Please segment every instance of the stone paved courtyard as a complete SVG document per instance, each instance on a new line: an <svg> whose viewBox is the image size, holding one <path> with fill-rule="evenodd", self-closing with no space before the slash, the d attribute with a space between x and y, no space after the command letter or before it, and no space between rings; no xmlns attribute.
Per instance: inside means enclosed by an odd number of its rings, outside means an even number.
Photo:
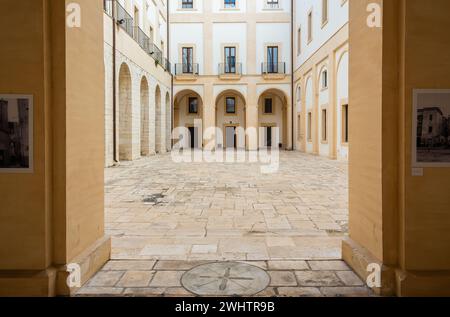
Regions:
<svg viewBox="0 0 450 317"><path fill-rule="evenodd" d="M259 164L174 163L169 154L147 158L106 170L106 223L107 233L112 236L112 260L78 292L76 296L195 296L182 286L181 278L188 270L203 264L218 261L239 261L261 268L270 275L270 284L258 296L372 296L371 292L341 259L341 241L347 230L347 163L295 152L281 152L279 171L274 174L262 175Z"/></svg>
<svg viewBox="0 0 450 317"><path fill-rule="evenodd" d="M347 229L347 163L296 152L280 152L280 170L273 174L262 174L259 163L174 163L169 153L123 164L119 167L106 169L106 232L112 236L112 260L239 260L244 261L259 260L309 260L340 259L341 240Z"/></svg>
<svg viewBox="0 0 450 317"><path fill-rule="evenodd" d="M245 263L262 268L270 277L269 286L254 296L258 297L348 297L352 296L361 297L374 296L371 290L367 288L354 272L342 261L249 261ZM189 270L208 261L166 261L142 260L138 261L120 260L112 260L75 295L79 297L100 296L178 297L186 297L197 296L185 289L182 285L181 280L184 274Z"/></svg>

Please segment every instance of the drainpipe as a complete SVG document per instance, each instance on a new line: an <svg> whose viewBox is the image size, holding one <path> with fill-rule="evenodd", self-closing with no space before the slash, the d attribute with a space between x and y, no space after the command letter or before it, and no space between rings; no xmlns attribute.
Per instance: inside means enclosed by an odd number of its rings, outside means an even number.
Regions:
<svg viewBox="0 0 450 317"><path fill-rule="evenodd" d="M291 139L292 145L291 150L293 151L295 150L294 141L294 124L295 120L294 111L294 78L294 30L295 26L294 19L294 1L296 0L291 0L291 121L292 119L291 126Z"/></svg>
<svg viewBox="0 0 450 317"><path fill-rule="evenodd" d="M172 138L172 132L174 129L174 106L173 108L174 102L174 95L173 97L174 91L174 78L172 73L172 69L169 69L169 73L171 76L171 100L170 104L171 114L171 131L170 129L171 149L171 151L174 145L174 141ZM167 1L167 25L166 29L167 35L167 59L170 63L170 52L171 47L170 42L170 1Z"/></svg>
<svg viewBox="0 0 450 317"><path fill-rule="evenodd" d="M112 39L112 71L113 75L112 76L113 112L113 159L115 164L119 164L119 160L117 150L117 113L116 115L117 106L116 93L117 95L116 86L116 80L117 82L116 75L116 0L112 0L112 34L113 32Z"/></svg>

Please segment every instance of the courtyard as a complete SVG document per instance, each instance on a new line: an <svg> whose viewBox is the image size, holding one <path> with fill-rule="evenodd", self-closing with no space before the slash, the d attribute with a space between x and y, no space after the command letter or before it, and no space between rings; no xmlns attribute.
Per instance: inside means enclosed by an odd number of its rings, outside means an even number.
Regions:
<svg viewBox="0 0 450 317"><path fill-rule="evenodd" d="M106 169L106 231L112 238L112 259L121 260L310 260L340 259L341 238L346 234L348 213L347 200L347 163L296 152L284 152L280 153L280 170L273 174L261 174L259 163L174 163L169 154L142 159L131 163L124 163L119 167Z"/></svg>
<svg viewBox="0 0 450 317"><path fill-rule="evenodd" d="M194 289L207 285L206 295L304 296L368 296L372 294L360 279L341 259L341 241L347 231L347 163L297 152L281 151L279 171L273 174L262 174L258 163L174 163L170 154L146 158L107 169L105 182L106 208L106 231L112 238L112 260L78 292L78 296L194 296L199 294L189 289L182 280L191 270L210 263L237 265L243 263L251 266L242 274L253 277L228 278L217 269L206 268L205 274L193 278ZM253 289L265 276L249 272L256 267L267 275L268 282L257 291ZM216 292L224 281L229 283L222 292ZM228 273L238 272L234 267Z"/></svg>

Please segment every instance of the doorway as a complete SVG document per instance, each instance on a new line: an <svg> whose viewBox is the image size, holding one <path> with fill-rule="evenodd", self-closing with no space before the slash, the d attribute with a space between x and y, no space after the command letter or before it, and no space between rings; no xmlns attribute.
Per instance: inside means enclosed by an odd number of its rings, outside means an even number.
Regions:
<svg viewBox="0 0 450 317"><path fill-rule="evenodd" d="M226 129L226 141L225 139L226 148L235 149L236 147L236 126L227 126Z"/></svg>
<svg viewBox="0 0 450 317"><path fill-rule="evenodd" d="M271 148L272 146L272 127L270 126L266 127L264 127L264 137L265 135L264 142L264 146L268 148Z"/></svg>
<svg viewBox="0 0 450 317"><path fill-rule="evenodd" d="M194 127L188 127L190 139L189 148L194 149L195 149L199 148L198 135L198 128Z"/></svg>

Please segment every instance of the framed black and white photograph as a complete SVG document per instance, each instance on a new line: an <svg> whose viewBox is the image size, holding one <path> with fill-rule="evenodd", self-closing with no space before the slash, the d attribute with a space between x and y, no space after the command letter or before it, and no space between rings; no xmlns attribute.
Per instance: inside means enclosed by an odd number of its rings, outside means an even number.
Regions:
<svg viewBox="0 0 450 317"><path fill-rule="evenodd" d="M447 90L414 90L413 101L413 136L412 163L413 167L450 167L450 89Z"/></svg>
<svg viewBox="0 0 450 317"><path fill-rule="evenodd" d="M30 95L0 95L0 173L20 173L33 172L33 97Z"/></svg>

